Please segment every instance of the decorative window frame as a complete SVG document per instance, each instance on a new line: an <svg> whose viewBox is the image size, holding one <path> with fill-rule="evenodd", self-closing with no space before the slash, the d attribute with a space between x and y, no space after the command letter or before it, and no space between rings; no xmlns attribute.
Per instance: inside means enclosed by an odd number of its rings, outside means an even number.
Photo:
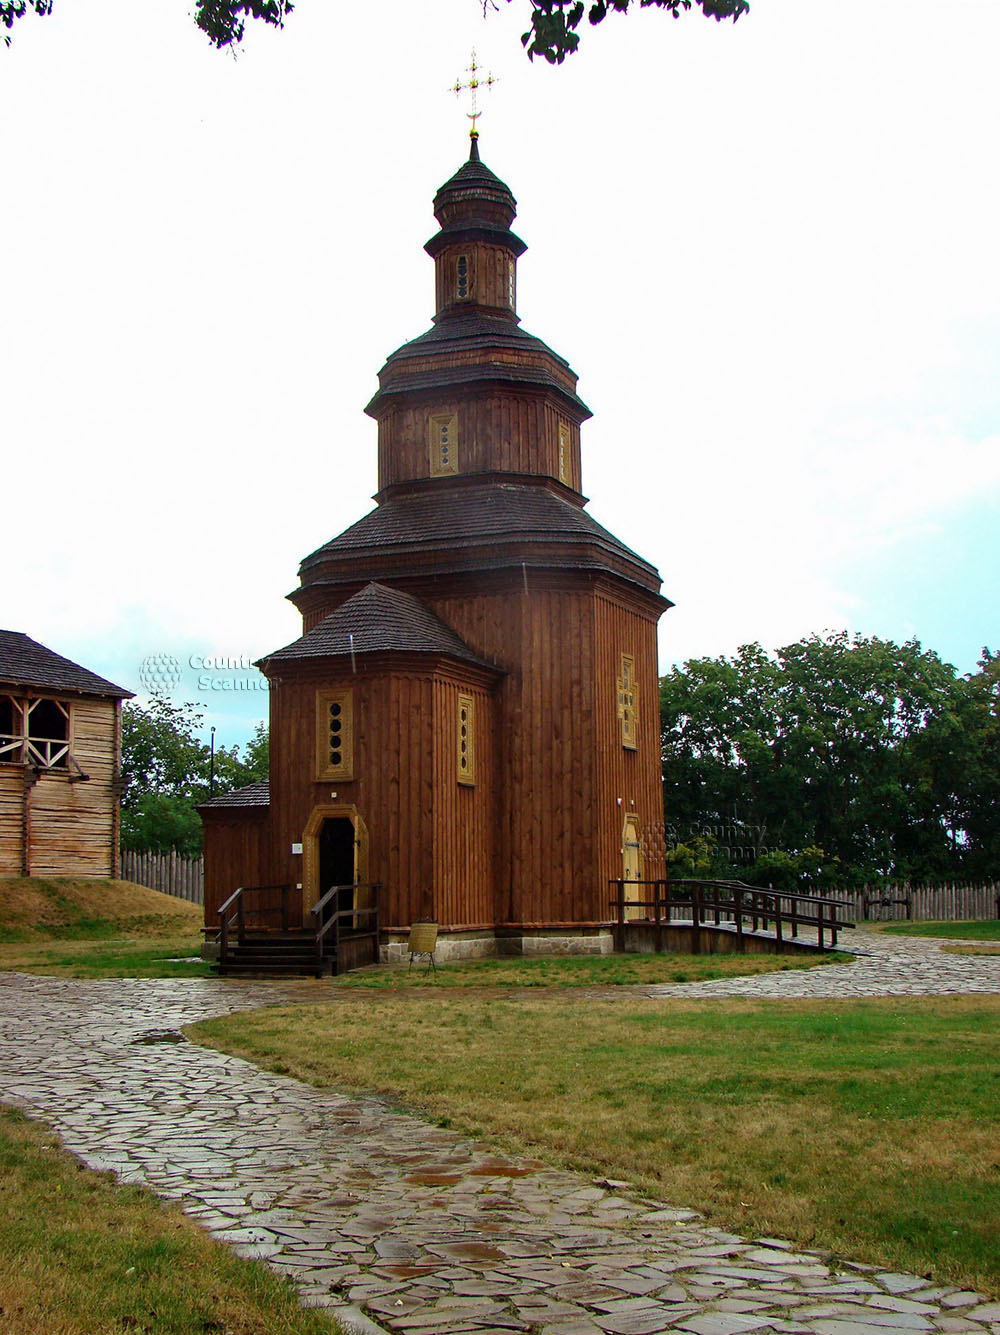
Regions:
<svg viewBox="0 0 1000 1335"><path fill-rule="evenodd" d="M317 691L316 700L316 776L318 780L333 780L348 781L353 779L354 741L353 688L343 688ZM334 761L335 750L332 743L331 727L335 720L339 725L338 737L340 742L339 761Z"/></svg>
<svg viewBox="0 0 1000 1335"><path fill-rule="evenodd" d="M439 413L430 415L428 427L429 467L431 476L443 476L457 474L459 470L458 461L458 413Z"/></svg>
<svg viewBox="0 0 1000 1335"><path fill-rule="evenodd" d="M3 698L11 705L13 731L0 735L0 762L32 765L47 770L65 770L69 767L72 738L72 710L69 702L48 696L21 698L5 693ZM32 716L38 705L47 704L56 708L65 720L64 736L55 738L33 731Z"/></svg>
<svg viewBox="0 0 1000 1335"><path fill-rule="evenodd" d="M455 256L455 284L454 288L455 298L460 301L471 300L473 293L473 258L471 254L463 252Z"/></svg>
<svg viewBox="0 0 1000 1335"><path fill-rule="evenodd" d="M569 485L571 481L571 446L572 440L570 427L567 423L560 421L558 425L558 477L562 483Z"/></svg>
<svg viewBox="0 0 1000 1335"><path fill-rule="evenodd" d="M516 311L516 265L514 259L508 260L507 281L507 299L509 307L512 311Z"/></svg>
<svg viewBox="0 0 1000 1335"><path fill-rule="evenodd" d="M632 655L622 654L620 661L620 672L616 682L617 692L617 716L620 724L622 745L625 749L638 750L638 725L635 677L635 661Z"/></svg>
<svg viewBox="0 0 1000 1335"><path fill-rule="evenodd" d="M25 743L24 701L5 692L2 700L11 707L11 731L0 733L0 762L13 763L23 763L23 755Z"/></svg>
<svg viewBox="0 0 1000 1335"><path fill-rule="evenodd" d="M466 694L459 694L457 699L456 720L456 758L458 783L465 786L474 786L476 781L475 772L475 701L473 696Z"/></svg>

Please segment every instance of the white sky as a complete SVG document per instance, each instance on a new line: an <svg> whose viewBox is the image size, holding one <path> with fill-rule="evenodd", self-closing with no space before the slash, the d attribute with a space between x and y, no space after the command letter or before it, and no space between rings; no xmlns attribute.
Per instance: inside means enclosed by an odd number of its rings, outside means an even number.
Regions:
<svg viewBox="0 0 1000 1335"><path fill-rule="evenodd" d="M288 593L301 558L367 512L376 484L375 425L362 414L386 355L428 327L433 310L432 195L468 154L466 106L446 91L476 51L500 82L487 98L480 149L519 200L519 310L524 326L569 359L595 417L583 428L584 482L592 515L659 567L673 609L660 622L661 665L842 627L900 640L913 635L967 672L984 642L996 647L1000 581L1000 177L998 171L1000 9L995 0L759 0L736 26L648 11L609 19L560 70L526 60L520 45L528 0L515 0L484 20L481 0L372 0L355 6L300 0L283 33L255 24L236 60L207 46L183 0L57 0L53 18L20 22L0 60L3 207L0 213L0 439L4 463L0 621L134 690L145 654L171 653L186 666L178 697L197 700L225 743L243 739L267 710L264 695L200 690L191 655L259 656L300 633Z"/></svg>

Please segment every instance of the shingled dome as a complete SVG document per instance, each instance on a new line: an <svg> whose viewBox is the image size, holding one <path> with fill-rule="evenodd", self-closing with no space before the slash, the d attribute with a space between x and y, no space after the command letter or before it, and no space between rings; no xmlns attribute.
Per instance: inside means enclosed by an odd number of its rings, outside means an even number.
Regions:
<svg viewBox="0 0 1000 1335"><path fill-rule="evenodd" d="M434 213L442 231L424 247L432 256L457 235L470 235L472 230L503 234L503 242L518 255L526 249L525 244L509 230L516 214L516 201L509 187L479 159L478 138L473 138L468 161L437 191L433 203Z"/></svg>
<svg viewBox="0 0 1000 1335"><path fill-rule="evenodd" d="M490 667L461 638L414 596L375 582L368 584L298 640L259 661L264 671L273 663L351 655L358 656L394 652L441 655Z"/></svg>

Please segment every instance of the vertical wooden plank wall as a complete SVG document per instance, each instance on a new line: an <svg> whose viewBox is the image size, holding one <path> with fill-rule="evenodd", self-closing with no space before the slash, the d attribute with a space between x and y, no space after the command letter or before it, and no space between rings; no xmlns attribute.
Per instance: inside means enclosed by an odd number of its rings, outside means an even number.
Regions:
<svg viewBox="0 0 1000 1335"><path fill-rule="evenodd" d="M116 795L115 784L116 709L114 701L85 698L71 702L71 748L73 756L90 779L74 782L74 769L41 771L28 797L30 816L30 846L27 866L31 875L107 877L113 874Z"/></svg>
<svg viewBox="0 0 1000 1335"><path fill-rule="evenodd" d="M598 663L596 673L597 705L602 738L610 737L610 744L597 747L598 780L597 785L600 839L597 861L604 882L602 893L607 914L608 880L622 875L622 830L626 813L636 811L640 828L663 825L663 814L657 664L656 619L599 590L596 596ZM617 687L622 653L634 657L637 694L637 748L631 751L623 746L617 712ZM652 879L665 874L660 851L643 846L643 878Z"/></svg>
<svg viewBox="0 0 1000 1335"><path fill-rule="evenodd" d="M434 399L434 414L456 414L458 427L458 461L460 474L515 474L559 478L558 445L558 425L561 420L570 427L569 474L567 485L579 492L581 485L579 424L559 409L554 401L541 394L494 394ZM426 404L390 408L379 421L379 475L381 488L429 476L428 408Z"/></svg>
<svg viewBox="0 0 1000 1335"><path fill-rule="evenodd" d="M487 689L439 676L434 679L434 735L433 890L433 916L443 926L481 927L493 925L494 828L495 820L494 785L494 724L492 695ZM468 785L458 783L457 724L459 694L472 697L474 713L474 784Z"/></svg>

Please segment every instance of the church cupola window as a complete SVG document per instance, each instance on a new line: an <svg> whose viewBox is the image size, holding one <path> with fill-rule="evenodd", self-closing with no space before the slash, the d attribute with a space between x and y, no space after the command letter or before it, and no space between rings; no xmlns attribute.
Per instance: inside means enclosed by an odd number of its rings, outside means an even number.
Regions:
<svg viewBox="0 0 1000 1335"><path fill-rule="evenodd" d="M458 299L467 299L471 292L471 273L469 255L462 254L457 257L456 264L456 295Z"/></svg>
<svg viewBox="0 0 1000 1335"><path fill-rule="evenodd" d="M468 785L475 785L474 716L474 699L467 695L459 695L458 700L457 727L457 761L458 783Z"/></svg>
<svg viewBox="0 0 1000 1335"><path fill-rule="evenodd" d="M571 469L570 462L571 446L570 429L567 423L560 422L558 429L558 472L559 480L569 486L571 479Z"/></svg>
<svg viewBox="0 0 1000 1335"><path fill-rule="evenodd" d="M319 692L317 698L317 778L322 780L331 779L350 780L353 776L353 691L349 688L340 690Z"/></svg>
<svg viewBox="0 0 1000 1335"><path fill-rule="evenodd" d="M435 414L430 417L429 435L430 475L435 476L454 474L458 472L458 425L457 414Z"/></svg>
<svg viewBox="0 0 1000 1335"><path fill-rule="evenodd" d="M508 304L512 310L516 310L516 268L514 260L508 260L508 290L507 294Z"/></svg>
<svg viewBox="0 0 1000 1335"><path fill-rule="evenodd" d="M626 749L637 750L637 719L634 658L624 653L621 657L620 674L617 681L617 711L620 724L622 744Z"/></svg>

